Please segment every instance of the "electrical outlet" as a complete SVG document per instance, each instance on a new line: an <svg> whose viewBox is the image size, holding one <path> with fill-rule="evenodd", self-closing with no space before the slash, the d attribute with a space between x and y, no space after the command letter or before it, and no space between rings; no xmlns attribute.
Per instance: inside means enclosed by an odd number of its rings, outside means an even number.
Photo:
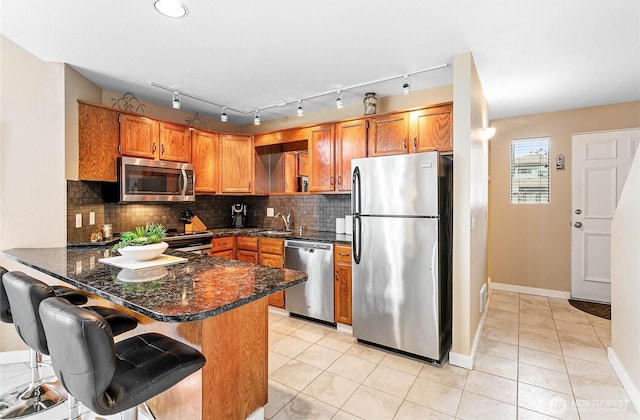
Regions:
<svg viewBox="0 0 640 420"><path fill-rule="evenodd" d="M81 214L77 214L75 215L76 219L76 228L81 228L82 226L82 216Z"/></svg>
<svg viewBox="0 0 640 420"><path fill-rule="evenodd" d="M274 208L267 208L267 217L274 217Z"/></svg>
<svg viewBox="0 0 640 420"><path fill-rule="evenodd" d="M95 212L90 212L89 215L89 225L95 225Z"/></svg>

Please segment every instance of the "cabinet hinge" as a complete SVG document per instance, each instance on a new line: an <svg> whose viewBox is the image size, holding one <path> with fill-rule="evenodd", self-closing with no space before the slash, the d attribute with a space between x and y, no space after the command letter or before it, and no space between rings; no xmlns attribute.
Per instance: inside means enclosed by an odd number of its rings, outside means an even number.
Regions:
<svg viewBox="0 0 640 420"><path fill-rule="evenodd" d="M121 144L119 144L118 147L118 153L121 153Z"/></svg>

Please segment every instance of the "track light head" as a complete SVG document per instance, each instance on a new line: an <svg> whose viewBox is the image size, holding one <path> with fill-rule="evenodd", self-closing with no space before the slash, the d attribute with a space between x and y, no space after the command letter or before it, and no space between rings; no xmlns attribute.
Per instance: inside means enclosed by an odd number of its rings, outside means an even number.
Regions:
<svg viewBox="0 0 640 420"><path fill-rule="evenodd" d="M339 109L343 108L342 93L342 91L338 91L337 94L336 103L336 107Z"/></svg>
<svg viewBox="0 0 640 420"><path fill-rule="evenodd" d="M254 116L254 125L260 125L260 117L259 112L260 111L256 110Z"/></svg>
<svg viewBox="0 0 640 420"><path fill-rule="evenodd" d="M222 122L227 122L228 120L228 116L226 112L226 107L223 107L222 109L220 118Z"/></svg>
<svg viewBox="0 0 640 420"><path fill-rule="evenodd" d="M405 95L409 95L411 92L409 81L409 77L410 76L406 75L404 77L404 83L402 87L403 89L403 94Z"/></svg>
<svg viewBox="0 0 640 420"><path fill-rule="evenodd" d="M304 110L302 104L302 100L300 100L298 101L297 114L299 116L303 116L304 114Z"/></svg>
<svg viewBox="0 0 640 420"><path fill-rule="evenodd" d="M172 106L175 109L180 109L181 105L179 97L179 93L177 91L173 93Z"/></svg>

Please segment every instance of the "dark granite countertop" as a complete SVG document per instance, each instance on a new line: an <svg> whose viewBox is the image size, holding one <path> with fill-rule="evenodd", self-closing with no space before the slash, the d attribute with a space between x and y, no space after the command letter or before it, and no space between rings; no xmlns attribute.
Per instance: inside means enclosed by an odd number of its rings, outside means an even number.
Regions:
<svg viewBox="0 0 640 420"><path fill-rule="evenodd" d="M182 322L200 320L219 314L307 280L306 273L288 269L278 269L203 255L192 254L168 249L165 254L187 258L188 262L121 273L123 269L100 263L98 259L114 256L109 249L102 246L87 247L49 248L16 248L3 251L4 255L9 258L95 295L159 321L168 322ZM141 282L125 282L118 280L118 274L138 277L151 276L157 280Z"/></svg>
<svg viewBox="0 0 640 420"><path fill-rule="evenodd" d="M206 231L212 233L214 237L233 236L248 236L269 237L286 239L307 240L320 242L335 243L351 244L353 236L344 234L337 234L334 232L322 231L304 230L300 234L296 229L292 234L288 235L268 234L266 228L218 228L216 229L209 229ZM120 238L112 238L112 239L95 243L88 242L70 243L66 246L72 247L97 246L113 246Z"/></svg>

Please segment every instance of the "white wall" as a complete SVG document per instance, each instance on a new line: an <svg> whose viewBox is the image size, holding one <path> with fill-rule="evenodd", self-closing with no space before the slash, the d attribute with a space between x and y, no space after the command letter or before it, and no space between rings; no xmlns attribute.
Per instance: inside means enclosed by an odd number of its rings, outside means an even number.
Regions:
<svg viewBox="0 0 640 420"><path fill-rule="evenodd" d="M5 37L0 35L0 49L2 57L0 67L0 250L17 247L43 247L66 246L66 205L64 99L64 64L46 63L38 59ZM0 352L24 347L11 325L0 324ZM0 264L8 269L24 269L21 265L15 263L0 255Z"/></svg>
<svg viewBox="0 0 640 420"><path fill-rule="evenodd" d="M636 409L640 409L640 247L640 153L637 153L629 173L612 222L611 253L612 348L608 353L613 366L634 403Z"/></svg>
<svg viewBox="0 0 640 420"><path fill-rule="evenodd" d="M453 340L450 362L470 369L473 365L481 316L479 300L480 289L487 280L488 166L488 148L486 142L480 136L482 128L487 126L487 104L471 53L455 55L453 62L454 80L453 88L454 108L453 112L454 128L454 213L453 244Z"/></svg>

